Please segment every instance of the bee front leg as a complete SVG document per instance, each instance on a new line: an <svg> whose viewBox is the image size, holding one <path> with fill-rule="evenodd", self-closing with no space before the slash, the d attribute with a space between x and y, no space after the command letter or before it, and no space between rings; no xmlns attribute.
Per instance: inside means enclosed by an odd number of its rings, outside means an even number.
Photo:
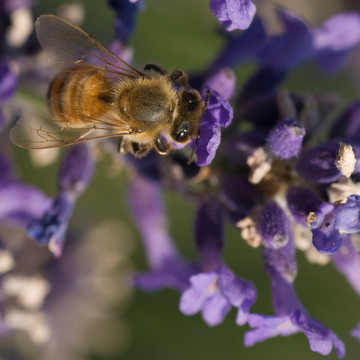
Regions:
<svg viewBox="0 0 360 360"><path fill-rule="evenodd" d="M155 148L159 154L163 155L167 154L168 150L168 146L163 140L160 135L155 139L154 144Z"/></svg>
<svg viewBox="0 0 360 360"><path fill-rule="evenodd" d="M127 152L125 146L125 141L124 137L120 136L118 140L118 144L117 149L118 153L123 154L125 154Z"/></svg>
<svg viewBox="0 0 360 360"><path fill-rule="evenodd" d="M144 156L149 152L152 147L152 145L150 144L140 144L136 142L131 142L131 152L132 152L134 156L139 158Z"/></svg>

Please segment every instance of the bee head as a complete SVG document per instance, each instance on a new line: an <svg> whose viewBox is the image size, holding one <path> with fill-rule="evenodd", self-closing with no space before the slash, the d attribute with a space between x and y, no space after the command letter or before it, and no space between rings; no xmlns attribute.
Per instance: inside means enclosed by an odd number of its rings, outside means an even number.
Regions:
<svg viewBox="0 0 360 360"><path fill-rule="evenodd" d="M196 90L192 89L186 89L179 92L176 116L174 120L172 128L170 134L175 141L179 143L186 143L197 136L198 134L201 117L204 111L204 103L201 98L200 94Z"/></svg>

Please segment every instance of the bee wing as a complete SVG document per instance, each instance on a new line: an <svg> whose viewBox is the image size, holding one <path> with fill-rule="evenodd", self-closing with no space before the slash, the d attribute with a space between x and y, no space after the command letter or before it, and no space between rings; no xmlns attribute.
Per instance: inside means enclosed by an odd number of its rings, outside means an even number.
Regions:
<svg viewBox="0 0 360 360"><path fill-rule="evenodd" d="M131 66L107 49L97 40L77 26L62 18L54 15L41 15L36 21L36 31L39 42L55 63L80 63L84 62L93 64L99 66L104 67L110 75L125 76L135 78L146 75Z"/></svg>
<svg viewBox="0 0 360 360"><path fill-rule="evenodd" d="M122 122L117 126L110 124L104 119L92 119L88 118L83 122L72 123L52 118L46 108L42 107L25 114L20 118L10 132L10 140L15 144L21 147L31 149L40 149L66 146L90 140L103 138L116 137L133 133L129 126Z"/></svg>

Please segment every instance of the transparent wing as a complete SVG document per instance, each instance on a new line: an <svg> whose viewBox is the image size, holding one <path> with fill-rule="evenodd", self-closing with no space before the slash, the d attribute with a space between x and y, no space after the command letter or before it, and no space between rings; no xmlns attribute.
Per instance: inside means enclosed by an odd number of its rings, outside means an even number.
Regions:
<svg viewBox="0 0 360 360"><path fill-rule="evenodd" d="M38 149L67 146L90 140L103 138L116 137L133 133L132 129L124 123L120 123L116 126L109 124L108 119L104 117L100 119L95 119L87 118L83 121L73 123L59 120L52 118L45 107L42 107L26 114L20 118L10 132L10 139L14 144L24 148L34 149Z"/></svg>
<svg viewBox="0 0 360 360"><path fill-rule="evenodd" d="M119 76L126 76L132 78L137 78L146 75L131 66L107 49L99 42L90 35L77 26L62 18L54 15L43 15L37 19L35 24L37 36L41 45L49 55L55 63L79 63L84 62L100 66L105 68L110 77Z"/></svg>

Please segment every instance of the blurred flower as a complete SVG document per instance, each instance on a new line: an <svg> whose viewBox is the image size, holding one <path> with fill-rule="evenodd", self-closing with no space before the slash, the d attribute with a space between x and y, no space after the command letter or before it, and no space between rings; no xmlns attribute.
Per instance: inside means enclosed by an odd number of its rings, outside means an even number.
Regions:
<svg viewBox="0 0 360 360"><path fill-rule="evenodd" d="M162 191L160 186L157 182L145 178L138 174L129 185L129 201L133 214L133 216L141 232L145 247L147 251L147 256L150 267L150 271L146 273L134 275L133 279L135 286L139 287L147 291L152 291L167 287L179 290L186 288L188 284L188 278L194 271L193 266L182 259L178 252L169 235L164 206L162 202Z"/></svg>
<svg viewBox="0 0 360 360"><path fill-rule="evenodd" d="M135 28L136 24L136 20L138 12L145 6L143 0L107 0L109 5L115 12L116 16L114 21L115 35L117 39L122 41L126 43L133 32Z"/></svg>
<svg viewBox="0 0 360 360"><path fill-rule="evenodd" d="M254 16L256 11L256 7L251 0L241 0L237 1L231 0L210 0L210 9L217 18L222 25L225 26L228 31L231 31L235 29L239 29L243 30L249 27Z"/></svg>
<svg viewBox="0 0 360 360"><path fill-rule="evenodd" d="M62 253L67 227L77 198L86 188L91 178L93 171L93 160L87 145L77 145L69 150L64 159L59 172L59 194L54 198L52 203L41 218L34 220L28 224L27 229L29 236L33 238L40 244L45 245L49 245L49 249L53 252L55 256L59 257Z"/></svg>
<svg viewBox="0 0 360 360"><path fill-rule="evenodd" d="M122 314L131 295L131 291L127 277L130 266L129 257L132 251L132 239L126 224L115 221L108 221L100 225L97 225L88 229L70 245L68 251L62 256L62 261L52 262L47 266L49 279L52 285L52 290L46 299L44 311L49 321L51 338L40 350L38 359L67 359L71 360L86 359L89 353L96 353L100 356L105 357L115 352L123 350L128 338L128 328ZM118 233L124 235L119 237Z"/></svg>
<svg viewBox="0 0 360 360"><path fill-rule="evenodd" d="M8 64L0 61L0 108L5 101L13 96L16 90L17 82L17 80L15 74L11 70ZM0 128L4 123L4 121L2 112L0 110Z"/></svg>

